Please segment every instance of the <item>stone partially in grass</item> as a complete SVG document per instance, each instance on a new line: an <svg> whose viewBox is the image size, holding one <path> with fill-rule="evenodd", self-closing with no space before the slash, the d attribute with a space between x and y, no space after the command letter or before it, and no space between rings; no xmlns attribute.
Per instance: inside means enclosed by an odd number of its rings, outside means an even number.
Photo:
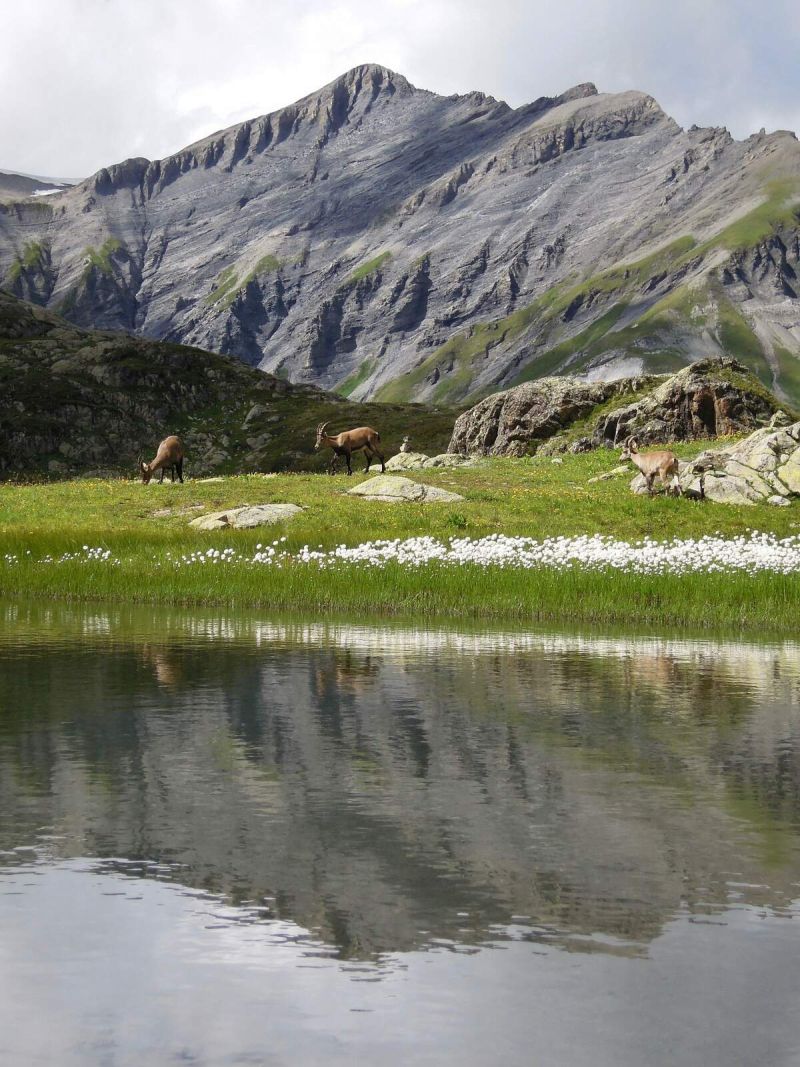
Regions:
<svg viewBox="0 0 800 1067"><path fill-rule="evenodd" d="M409 479L395 476L379 475L348 491L350 495L363 497L367 499L388 502L407 501L428 503L433 502L456 502L464 499L461 495L431 486L416 483Z"/></svg>
<svg viewBox="0 0 800 1067"><path fill-rule="evenodd" d="M244 505L201 516L191 521L189 525L201 530L210 530L232 528L247 529L265 525L273 525L290 519L303 510L296 504L284 504Z"/></svg>
<svg viewBox="0 0 800 1067"><path fill-rule="evenodd" d="M458 454L444 453L431 457L421 453L409 452L396 454L386 462L386 469L393 471L426 469L431 468L472 466L477 462L474 458Z"/></svg>

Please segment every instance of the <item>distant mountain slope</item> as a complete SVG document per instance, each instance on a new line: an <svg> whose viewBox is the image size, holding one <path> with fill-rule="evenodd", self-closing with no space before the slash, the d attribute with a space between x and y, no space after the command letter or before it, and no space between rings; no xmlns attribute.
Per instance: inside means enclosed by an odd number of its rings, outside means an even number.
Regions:
<svg viewBox="0 0 800 1067"><path fill-rule="evenodd" d="M57 179L24 174L11 171L0 170L0 200L15 200L36 195L51 195L63 189L70 187L73 183L67 182Z"/></svg>
<svg viewBox="0 0 800 1067"><path fill-rule="evenodd" d="M389 455L397 451L403 434L410 432L421 447L444 451L455 416L406 405L364 405L346 401L308 385L294 385L244 365L238 360L171 343L158 342L74 327L57 316L0 290L0 480L23 476L59 476L90 472L135 474L138 456L151 458L159 441L169 433L180 433L187 447L187 474L284 469L322 468L328 457L314 454L315 428L319 421L330 419L338 430L368 422L379 427Z"/></svg>
<svg viewBox="0 0 800 1067"><path fill-rule="evenodd" d="M592 84L515 109L480 93L446 97L414 88L400 74L372 65L358 68L292 106L219 132L161 161L133 159L105 169L73 189L38 202L0 206L0 277L16 294L59 310L72 321L202 345L291 378L343 391L356 398L462 400L532 378L565 371L597 377L675 369L700 357L726 352L748 364L771 389L800 400L800 146L792 133L759 134L737 143L721 128L680 130L651 97L638 92L599 95Z"/></svg>

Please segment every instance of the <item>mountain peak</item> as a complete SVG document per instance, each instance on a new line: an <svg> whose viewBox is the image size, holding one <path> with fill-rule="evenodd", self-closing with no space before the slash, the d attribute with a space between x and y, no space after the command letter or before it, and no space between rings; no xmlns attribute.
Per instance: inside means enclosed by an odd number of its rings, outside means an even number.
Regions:
<svg viewBox="0 0 800 1067"><path fill-rule="evenodd" d="M593 82L584 82L571 87L559 96L560 102L566 102L577 99L600 95L596 86Z"/></svg>

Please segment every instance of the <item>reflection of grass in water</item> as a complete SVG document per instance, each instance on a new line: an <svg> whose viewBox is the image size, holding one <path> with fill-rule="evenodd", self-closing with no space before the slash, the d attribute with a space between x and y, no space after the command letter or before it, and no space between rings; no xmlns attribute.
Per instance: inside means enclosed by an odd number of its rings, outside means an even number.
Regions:
<svg viewBox="0 0 800 1067"><path fill-rule="evenodd" d="M752 852L770 870L786 866L796 849L796 830L783 814L769 809L770 794L753 793L746 782L732 781L721 768L719 742L735 756L736 738L742 735L755 703L738 684L730 686L732 666L715 680L716 662L709 650L708 681L698 684L696 663L687 656L685 663L663 656L669 667L662 671L654 656L652 678L633 646L630 658L573 650L553 653L547 642L528 659L506 650L498 653L514 666L498 673L497 651L489 651L484 659L470 658L471 669L454 673L454 682L463 688L472 719L512 728L508 744L520 741L559 752L559 759L580 770L605 769L632 791L649 790L652 810L665 806L690 811L699 819L733 818L745 824L736 833L751 832ZM51 640L72 635L83 641L93 633L118 647L119 642L147 643L156 628L167 647L179 647L183 639L197 639L197 621L205 619L216 642L226 617L214 612L205 616L176 609L156 610L126 605L103 608L64 605L59 607L31 602L0 607L0 619L9 625L9 637L26 628ZM215 764L224 772L253 774L269 782L280 778L278 770L253 760L239 741L222 729L212 738L211 749ZM349 765L360 790L380 791L387 779L383 753L370 751L362 738L350 748ZM534 710L526 696L536 685L545 694L552 679L539 668L545 656L554 667L557 692L569 692L577 711L548 704L544 697ZM240 634L249 647L264 618L259 615L249 620L238 612L230 618L231 625L248 627ZM486 667L493 682L503 686L492 701L475 701L482 689L476 667ZM391 634L393 623L361 615L356 624ZM361 678L364 660L348 645L347 669ZM319 637L304 640L270 643L319 647ZM319 619L289 617L285 623L301 626ZM466 625L465 634L486 634L486 628ZM603 701L593 702L592 693L602 690ZM418 619L403 619L404 626L418 626Z"/></svg>
<svg viewBox="0 0 800 1067"><path fill-rule="evenodd" d="M769 810L764 799L745 792L743 786L736 787L725 781L724 806L729 815L746 823L756 834L761 860L767 869L783 868L797 851L797 828L780 815Z"/></svg>

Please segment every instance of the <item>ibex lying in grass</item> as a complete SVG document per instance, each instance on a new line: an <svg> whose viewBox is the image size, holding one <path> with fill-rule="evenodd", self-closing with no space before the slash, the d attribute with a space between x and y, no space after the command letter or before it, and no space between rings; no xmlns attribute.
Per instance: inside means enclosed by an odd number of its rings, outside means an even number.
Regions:
<svg viewBox="0 0 800 1067"><path fill-rule="evenodd" d="M657 475L668 493L671 487L678 496L682 493L678 478L678 460L674 453L666 450L641 454L638 449L638 444L635 438L630 437L625 441L620 457L622 461L630 460L639 470L644 477L648 494L652 494L653 481Z"/></svg>
<svg viewBox="0 0 800 1067"><path fill-rule="evenodd" d="M380 434L375 430L369 427L363 427L343 432L335 436L330 436L325 433L328 422L318 425L316 439L315 450L325 447L329 447L334 451L329 468L329 473L333 475L339 457L344 456L346 461L348 475L352 475L351 457L352 453L364 449L366 457L365 473L369 472L372 459L377 456L381 463L381 471L385 473L385 463L383 454L380 448Z"/></svg>
<svg viewBox="0 0 800 1067"><path fill-rule="evenodd" d="M174 482L176 470L180 482L183 483L183 469L184 453L182 444L179 438L173 435L166 438L159 444L156 456L152 462L148 463L140 460L140 470L144 484L148 484L155 472L160 469L161 473L160 482L163 483L165 469L170 467L172 482Z"/></svg>

